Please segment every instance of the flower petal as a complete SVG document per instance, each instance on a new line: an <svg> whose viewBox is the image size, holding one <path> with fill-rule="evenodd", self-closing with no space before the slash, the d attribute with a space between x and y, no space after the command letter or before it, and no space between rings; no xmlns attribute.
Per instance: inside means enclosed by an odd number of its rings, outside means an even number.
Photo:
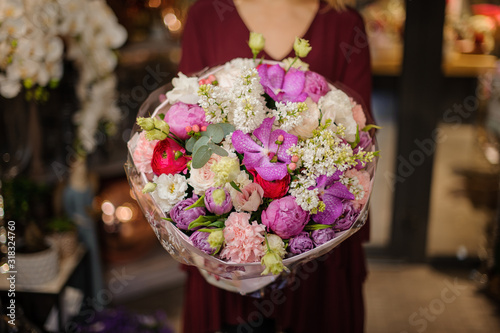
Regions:
<svg viewBox="0 0 500 333"><path fill-rule="evenodd" d="M264 180L271 181L280 180L284 178L288 173L287 169L286 164L282 163L272 163L263 158L261 166L254 168L257 172Z"/></svg>
<svg viewBox="0 0 500 333"><path fill-rule="evenodd" d="M265 160L266 156L260 153L248 152L247 151L244 155L243 163L247 169L248 170L254 169L259 166L262 165L262 161L263 157Z"/></svg>
<svg viewBox="0 0 500 333"><path fill-rule="evenodd" d="M282 89L287 95L294 96L298 96L302 94L304 89L305 81L305 72L301 71L294 68L291 68L287 73L284 78ZM307 94L305 94L304 101L307 97Z"/></svg>
<svg viewBox="0 0 500 333"><path fill-rule="evenodd" d="M312 219L317 223L331 225L341 216L343 209L342 201L338 198L334 196L326 194L321 198L325 205L325 210L312 215Z"/></svg>
<svg viewBox="0 0 500 333"><path fill-rule="evenodd" d="M285 77L285 71L280 65L276 64L268 68L267 73L269 81L270 87L274 89L272 90L281 89L283 85L283 81Z"/></svg>
<svg viewBox="0 0 500 333"><path fill-rule="evenodd" d="M253 152L255 153L260 152L264 149L263 148L251 139L250 135L249 135L239 130L233 132L232 137L232 143L235 149L238 153L243 154L249 152Z"/></svg>
<svg viewBox="0 0 500 333"><path fill-rule="evenodd" d="M277 149L278 151L278 161L279 160L286 163L291 163L291 156L287 154L287 150L293 146L293 145L297 144L298 140L297 136L288 133L279 129L272 132L269 141L269 145L268 149L273 152L276 152ZM279 149L277 144L275 143L280 135L283 135L284 139Z"/></svg>
<svg viewBox="0 0 500 333"><path fill-rule="evenodd" d="M349 191L347 187L339 182L336 182L330 187L325 191L325 195L329 195L344 199L355 200L355 196Z"/></svg>
<svg viewBox="0 0 500 333"><path fill-rule="evenodd" d="M262 142L264 148L269 149L271 132L272 131L272 127L275 118L274 117L272 118L265 118L262 123L258 128L254 130L253 134Z"/></svg>

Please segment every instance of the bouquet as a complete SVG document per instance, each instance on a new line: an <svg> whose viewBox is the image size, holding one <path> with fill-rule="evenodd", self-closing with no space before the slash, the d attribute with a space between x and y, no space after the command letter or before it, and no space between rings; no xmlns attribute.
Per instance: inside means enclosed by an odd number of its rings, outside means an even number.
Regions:
<svg viewBox="0 0 500 333"><path fill-rule="evenodd" d="M172 82L173 88L152 98L160 103L153 111L149 101L141 108L136 129L129 143L129 159L126 170L137 200L164 247L180 262L198 266L208 281L226 289L245 293L257 290L298 265L328 252L361 227L365 222L377 154L369 132L375 125L367 125L362 107L341 90L328 83L322 76L307 69L307 64L300 60L312 49L307 40L297 39L294 46L296 57L280 62L258 61L256 57L263 48L263 37L252 32L249 43L254 59L236 59L194 77L188 77L181 73Z"/></svg>

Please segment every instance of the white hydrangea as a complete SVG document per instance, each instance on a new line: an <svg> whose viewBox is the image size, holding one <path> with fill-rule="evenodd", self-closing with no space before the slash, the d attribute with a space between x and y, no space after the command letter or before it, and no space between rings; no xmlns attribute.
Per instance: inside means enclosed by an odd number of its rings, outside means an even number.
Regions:
<svg viewBox="0 0 500 333"><path fill-rule="evenodd" d="M276 102L276 110L271 110L271 114L275 117L275 125L279 128L285 131L289 131L295 127L301 124L303 120L303 113L308 110L307 104L303 102L285 102L287 103L280 102Z"/></svg>
<svg viewBox="0 0 500 333"><path fill-rule="evenodd" d="M175 204L182 200L186 197L187 193L188 186L187 181L185 177L179 174L171 175L173 174L163 174L159 176L155 176L153 181L157 184L155 191L151 192L151 194L156 202L164 212L169 212Z"/></svg>

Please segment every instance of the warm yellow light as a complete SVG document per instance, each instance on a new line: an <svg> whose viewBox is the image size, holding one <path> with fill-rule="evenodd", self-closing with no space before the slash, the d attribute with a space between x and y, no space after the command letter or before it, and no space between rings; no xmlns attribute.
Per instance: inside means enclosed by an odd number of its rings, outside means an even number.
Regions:
<svg viewBox="0 0 500 333"><path fill-rule="evenodd" d="M111 225L114 223L114 219L115 220L113 215L102 214L102 219L105 224Z"/></svg>
<svg viewBox="0 0 500 333"><path fill-rule="evenodd" d="M106 200L102 203L101 208L102 212L107 215L113 215L115 211L115 209L114 205L110 202Z"/></svg>
<svg viewBox="0 0 500 333"><path fill-rule="evenodd" d="M177 18L175 14L170 12L170 13L165 14L163 21L166 26L169 26L175 23L176 20L177 22Z"/></svg>
<svg viewBox="0 0 500 333"><path fill-rule="evenodd" d="M161 0L149 0L148 5L151 8L158 8L161 4Z"/></svg>
<svg viewBox="0 0 500 333"><path fill-rule="evenodd" d="M173 23L168 25L168 29L173 32L180 30L180 29L182 25L182 24L177 18Z"/></svg>
<svg viewBox="0 0 500 333"><path fill-rule="evenodd" d="M132 219L133 215L133 212L131 208L127 206L119 206L116 210L116 217L122 222L128 222Z"/></svg>
<svg viewBox="0 0 500 333"><path fill-rule="evenodd" d="M0 267L0 273L2 273L3 274L8 272L9 270L9 265L6 263L1 266Z"/></svg>

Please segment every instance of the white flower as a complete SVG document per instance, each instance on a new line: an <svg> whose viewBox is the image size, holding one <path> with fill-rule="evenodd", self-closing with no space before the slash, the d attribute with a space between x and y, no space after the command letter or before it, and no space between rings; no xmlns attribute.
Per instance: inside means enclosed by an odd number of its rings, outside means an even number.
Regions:
<svg viewBox="0 0 500 333"><path fill-rule="evenodd" d="M1 1L0 2L0 22L10 18L16 18L23 14L23 5L22 1L14 0L3 0Z"/></svg>
<svg viewBox="0 0 500 333"><path fill-rule="evenodd" d="M173 79L172 82L174 89L166 93L166 95L172 105L173 104L179 101L188 104L197 104L199 99L198 94L199 85L198 82L198 78L194 77L188 77L179 71L178 77Z"/></svg>
<svg viewBox="0 0 500 333"><path fill-rule="evenodd" d="M255 67L254 61L252 59L240 58L236 58L225 64L223 68L215 73L216 78L218 82L219 86L227 90L229 90L233 87L235 79L236 79L241 75L242 69L247 68L251 68Z"/></svg>
<svg viewBox="0 0 500 333"><path fill-rule="evenodd" d="M284 66L284 68L290 68L291 65L294 68L301 69L299 70L305 71L309 70L309 64L304 62L300 59L292 58L294 57L290 57L283 60L282 63Z"/></svg>
<svg viewBox="0 0 500 333"><path fill-rule="evenodd" d="M342 124L345 128L345 136L347 141L352 142L355 140L357 125L352 113L352 105L349 96L339 89L333 89L326 94L327 95L321 97L318 102L318 106L323 115L322 122L323 124L327 119L331 119L333 122L329 128L335 131L336 129L336 125Z"/></svg>
<svg viewBox="0 0 500 333"><path fill-rule="evenodd" d="M21 85L19 81L20 80L10 80L4 75L0 74L0 95L5 97L6 98L11 98L15 97L19 93L21 89Z"/></svg>
<svg viewBox="0 0 500 333"><path fill-rule="evenodd" d="M309 97L308 97L305 102L307 105L307 109L302 113L301 122L290 130L289 133L304 138L309 138L313 136L313 131L317 128L319 124L320 112L317 104Z"/></svg>
<svg viewBox="0 0 500 333"><path fill-rule="evenodd" d="M288 132L295 127L303 122L303 113L307 111L308 107L306 103L302 102L285 102L287 103L280 102L276 102L276 110L272 110L271 113L275 118L275 124L281 129Z"/></svg>
<svg viewBox="0 0 500 333"><path fill-rule="evenodd" d="M212 155L208 162L200 169L196 169L192 168L190 172L190 176L187 181L190 186L194 188L194 193L200 195L204 194L207 189L214 186L215 180L215 173L211 170L211 166L219 161L220 161L221 157L216 154L212 154Z"/></svg>
<svg viewBox="0 0 500 333"><path fill-rule="evenodd" d="M164 212L169 212L174 205L178 202L185 198L187 194L188 185L185 177L179 174L171 175L173 174L163 174L158 177L156 175L153 182L157 184L156 190L151 193L156 202Z"/></svg>
<svg viewBox="0 0 500 333"><path fill-rule="evenodd" d="M18 18L9 19L5 20L0 26L0 42L8 38L16 38L14 39L20 38L26 33L27 25L28 25L26 19L23 17L16 17Z"/></svg>

